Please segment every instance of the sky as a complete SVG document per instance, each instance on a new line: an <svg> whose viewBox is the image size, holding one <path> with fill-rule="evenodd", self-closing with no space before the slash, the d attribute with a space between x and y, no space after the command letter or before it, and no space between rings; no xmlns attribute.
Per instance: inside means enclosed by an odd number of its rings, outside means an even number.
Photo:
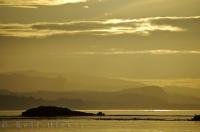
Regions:
<svg viewBox="0 0 200 132"><path fill-rule="evenodd" d="M195 87L200 84L200 36L200 13L200 0L0 0L0 72L31 70L36 70L42 72L75 73L112 78L122 78L128 80L140 80L153 83L165 83L170 82L174 84L181 82L193 84Z"/></svg>

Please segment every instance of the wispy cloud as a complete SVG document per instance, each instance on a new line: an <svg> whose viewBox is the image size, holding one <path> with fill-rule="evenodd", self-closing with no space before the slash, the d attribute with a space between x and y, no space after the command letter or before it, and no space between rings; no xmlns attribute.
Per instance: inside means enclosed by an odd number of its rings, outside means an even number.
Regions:
<svg viewBox="0 0 200 132"><path fill-rule="evenodd" d="M90 51L78 52L70 53L68 54L83 55L146 55L144 54L151 55L173 55L178 54L176 55L192 54L196 54L200 55L200 51L196 50L170 50L162 49L159 49L155 50L141 50L137 51L123 50L119 50L103 51Z"/></svg>
<svg viewBox="0 0 200 132"><path fill-rule="evenodd" d="M17 7L22 7L22 8L34 6L38 6L42 5L47 6L60 5L64 4L75 3L85 2L88 0L0 0L0 5L12 6Z"/></svg>
<svg viewBox="0 0 200 132"><path fill-rule="evenodd" d="M62 34L66 32L65 31L59 30L52 30L44 29L40 30L32 28L32 24L0 24L0 36L4 36L17 37L22 37L26 38L33 37L39 37L37 38L43 37L50 36L58 34Z"/></svg>
<svg viewBox="0 0 200 132"><path fill-rule="evenodd" d="M183 21L189 24L191 24L192 19L193 20L200 20L200 16L191 16L187 17L155 17L136 19L113 19L97 21L70 21L63 23L47 23L49 22L44 23L40 23L24 24L16 23L0 24L0 36L22 37L44 37L61 34L64 35L74 35L78 34L97 35L114 35L131 34L142 35L144 36L149 35L153 32L159 31L164 32L182 32L191 29L187 29L187 27L181 27L179 24L179 20ZM156 22L162 20L170 20L176 23L172 25L163 23L161 24L156 23ZM191 21L186 21L189 20Z"/></svg>
<svg viewBox="0 0 200 132"><path fill-rule="evenodd" d="M159 20L185 20L196 19L200 19L200 16L185 16L187 17L174 16L170 17L172 16L167 16L165 17L149 17L145 18L133 19L111 19L104 22L107 24L117 24L126 23L141 22L149 22Z"/></svg>

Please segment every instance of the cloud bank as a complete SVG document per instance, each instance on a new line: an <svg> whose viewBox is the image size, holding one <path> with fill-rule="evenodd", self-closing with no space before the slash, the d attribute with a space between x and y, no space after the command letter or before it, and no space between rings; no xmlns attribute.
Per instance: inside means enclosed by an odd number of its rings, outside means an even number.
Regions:
<svg viewBox="0 0 200 132"><path fill-rule="evenodd" d="M136 19L113 19L97 21L70 21L63 23L50 23L46 22L40 23L22 24L18 23L6 23L8 24L1 23L0 26L0 36L17 37L21 37L26 38L35 37L39 38L42 37L46 37L56 35L81 35L79 34L88 35L99 35L103 36L114 35L121 35L125 34L136 35L147 36L151 34L153 32L181 32L189 30L188 27L181 26L180 27L181 23L194 24L191 22L198 22L198 25L200 20L200 16L190 16L188 17L155 17ZM157 22L162 21L161 25ZM172 23L168 23L169 20Z"/></svg>

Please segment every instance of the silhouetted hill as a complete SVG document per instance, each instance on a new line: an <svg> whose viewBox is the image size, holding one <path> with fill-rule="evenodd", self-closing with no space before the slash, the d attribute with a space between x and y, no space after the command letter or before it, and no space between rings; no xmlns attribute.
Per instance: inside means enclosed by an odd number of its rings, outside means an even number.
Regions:
<svg viewBox="0 0 200 132"><path fill-rule="evenodd" d="M33 90L46 89L51 90L57 88L63 88L65 85L65 79L61 77L51 77L53 78L48 77L34 76L29 76L22 74L0 74L0 88L4 89L8 89L18 91L28 91Z"/></svg>
<svg viewBox="0 0 200 132"><path fill-rule="evenodd" d="M165 92L162 88L154 86L149 87L145 87L134 89L129 89L121 91L113 92L108 92L86 91L82 91L76 92L78 91L56 92L48 92L48 91L28 93L13 93L14 95L0 95L0 99L6 101L0 103L0 109L22 109L42 105L68 106L72 108L83 109L200 109L200 98L193 97L189 96L177 95L172 95Z"/></svg>
<svg viewBox="0 0 200 132"><path fill-rule="evenodd" d="M152 97L163 98L167 97L167 93L163 90L163 88L156 86L144 86L146 87L134 88L126 89L121 91L121 93L132 93L142 95L148 96Z"/></svg>
<svg viewBox="0 0 200 132"><path fill-rule="evenodd" d="M126 81L118 79L113 79L109 78L99 77L84 75L72 73L63 74L49 73L44 73L33 71L20 71L16 72L0 73L0 88L3 89L7 89L15 91L38 91L42 90L47 91L65 91L76 90L78 91L80 90L107 91L119 90L130 87L139 87L146 86L143 84L138 82Z"/></svg>
<svg viewBox="0 0 200 132"><path fill-rule="evenodd" d="M14 93L6 89L0 89L0 94L3 95L10 95L14 94Z"/></svg>
<svg viewBox="0 0 200 132"><path fill-rule="evenodd" d="M166 86L168 87L164 87L163 90L167 93L173 95L177 94L176 95L190 96L199 98L200 96L200 89L188 87L174 86Z"/></svg>
<svg viewBox="0 0 200 132"><path fill-rule="evenodd" d="M200 108L200 90L196 89L188 88L184 88L172 86L162 88L157 86L147 86L140 83L129 81L125 81L118 79L112 79L100 77L96 77L78 74L70 73L66 74L44 73L39 72L35 71L17 71L19 72L4 73L0 74L0 100L5 100L0 103L0 109L22 109L35 106L44 105L68 106L73 108L84 109L195 109Z"/></svg>
<svg viewBox="0 0 200 132"><path fill-rule="evenodd" d="M31 96L27 96L19 95L19 93L10 92L9 94L4 94L0 93L0 110L5 110L14 109L12 110L20 109L20 110L28 108L33 107L44 105L50 105L65 106L67 105L73 108L79 107L83 107L85 104L85 102L79 99L65 99L63 98L56 100L51 101L39 98L36 98Z"/></svg>
<svg viewBox="0 0 200 132"><path fill-rule="evenodd" d="M41 107L33 108L29 109L23 112L22 111L22 116L25 117L51 117L66 116L94 116L97 114L83 112L77 111L72 110L68 108L57 107L53 106L39 106Z"/></svg>
<svg viewBox="0 0 200 132"><path fill-rule="evenodd" d="M192 119L192 121L200 121L200 115L195 115Z"/></svg>
<svg viewBox="0 0 200 132"><path fill-rule="evenodd" d="M3 108L4 110L11 109L24 109L29 107L33 107L35 106L48 104L48 102L42 99L36 99L32 97L17 96L15 95L6 95L0 94L0 107L1 111Z"/></svg>

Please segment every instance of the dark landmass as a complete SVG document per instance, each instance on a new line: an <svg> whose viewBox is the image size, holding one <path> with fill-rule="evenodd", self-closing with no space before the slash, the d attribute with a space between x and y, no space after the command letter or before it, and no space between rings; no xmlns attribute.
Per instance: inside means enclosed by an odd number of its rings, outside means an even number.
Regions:
<svg viewBox="0 0 200 132"><path fill-rule="evenodd" d="M43 73L32 71L22 72L0 73L0 101L0 110L23 110L28 108L47 105L48 106L56 106L60 107L67 106L71 108L84 109L184 109L200 109L200 89L196 89L184 87L170 86L165 87L155 86L149 86L139 83L140 82L125 81L118 79L110 79L102 77L94 77L82 75L66 74L55 74Z"/></svg>
<svg viewBox="0 0 200 132"><path fill-rule="evenodd" d="M200 115L195 115L192 119L192 121L200 121Z"/></svg>
<svg viewBox="0 0 200 132"><path fill-rule="evenodd" d="M0 91L0 100L4 100L5 101L0 101L0 110L26 110L24 109L40 106L60 106L58 107L68 106L72 108L77 108L79 109L85 105L87 107L86 103L83 101L79 99L73 99L63 98L55 100L47 100L42 98L38 98L33 96L21 95L18 94L20 93L10 92L8 93L10 94L5 94Z"/></svg>
<svg viewBox="0 0 200 132"><path fill-rule="evenodd" d="M120 90L127 88L134 87L139 87L146 86L143 84L138 82L128 81L118 79L114 79L101 77L92 76L70 73L62 74L50 73L46 73L34 71L19 71L21 72L16 72L0 73L0 88L11 90L20 91L30 91L34 90L37 91L41 90L48 91L55 91L53 92L61 91L66 91L70 89L68 88L78 91L83 90L83 91L87 90L91 90L95 88L95 90L107 91Z"/></svg>
<svg viewBox="0 0 200 132"><path fill-rule="evenodd" d="M100 112L96 114L83 112L78 111L74 111L68 108L59 107L51 106L39 106L41 107L33 108L29 109L24 112L22 112L22 117L54 117L71 116L101 116L105 115L104 113Z"/></svg>
<svg viewBox="0 0 200 132"><path fill-rule="evenodd" d="M105 116L105 113L101 112L99 112L95 115L100 116Z"/></svg>
<svg viewBox="0 0 200 132"><path fill-rule="evenodd" d="M84 91L70 91L60 92L42 91L26 93L16 92L12 92L8 90L0 90L0 100L5 100L0 102L0 110L23 110L27 108L35 107L40 106L55 106L62 107L67 106L71 108L84 109L184 109L200 109L200 98L195 97L178 95L172 95L165 92L162 88L154 86L149 87L145 87L134 89L129 89L121 91L111 92Z"/></svg>

